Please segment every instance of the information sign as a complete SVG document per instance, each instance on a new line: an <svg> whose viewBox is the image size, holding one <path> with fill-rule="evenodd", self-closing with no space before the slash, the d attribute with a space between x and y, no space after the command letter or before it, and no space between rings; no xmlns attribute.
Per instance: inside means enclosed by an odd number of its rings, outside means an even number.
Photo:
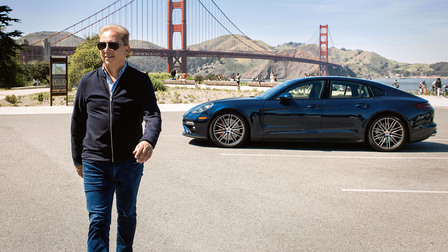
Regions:
<svg viewBox="0 0 448 252"><path fill-rule="evenodd" d="M50 104L52 107L53 100L53 96L59 96L66 95L66 105L68 105L68 80L67 61L67 57L60 57L50 56Z"/></svg>

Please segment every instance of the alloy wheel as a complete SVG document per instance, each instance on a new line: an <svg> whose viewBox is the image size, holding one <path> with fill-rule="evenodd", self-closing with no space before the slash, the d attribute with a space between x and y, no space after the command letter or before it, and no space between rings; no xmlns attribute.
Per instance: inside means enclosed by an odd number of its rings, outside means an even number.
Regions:
<svg viewBox="0 0 448 252"><path fill-rule="evenodd" d="M372 147L377 150L382 151L392 151L396 150L401 147L405 140L405 129L404 125L401 120L396 117L390 116L386 116L378 119L374 122L370 128L369 135L369 142Z"/></svg>
<svg viewBox="0 0 448 252"><path fill-rule="evenodd" d="M213 142L217 145L221 147L235 147L239 146L244 143L247 136L246 127L244 120L241 116L232 113L228 113L219 116L213 120L210 129L210 135Z"/></svg>

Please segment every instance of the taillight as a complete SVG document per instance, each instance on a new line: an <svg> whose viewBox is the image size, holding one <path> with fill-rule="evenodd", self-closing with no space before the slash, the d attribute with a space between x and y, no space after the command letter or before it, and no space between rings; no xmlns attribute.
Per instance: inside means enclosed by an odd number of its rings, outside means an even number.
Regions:
<svg viewBox="0 0 448 252"><path fill-rule="evenodd" d="M431 104L428 102L424 102L422 103L414 104L414 107L421 109L427 109L432 108Z"/></svg>

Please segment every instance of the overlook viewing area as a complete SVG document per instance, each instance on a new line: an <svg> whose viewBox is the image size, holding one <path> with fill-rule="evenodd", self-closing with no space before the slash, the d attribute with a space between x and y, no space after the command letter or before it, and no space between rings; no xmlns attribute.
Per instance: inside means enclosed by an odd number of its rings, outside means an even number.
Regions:
<svg viewBox="0 0 448 252"><path fill-rule="evenodd" d="M259 89L262 90L273 87L283 82L258 82L254 81L242 83L239 87L237 81L226 81L208 80L204 80L201 84L196 82L195 80L189 80L181 79L179 80L164 80L164 84L168 86L177 87L200 88L211 88L220 89L218 88L227 89L234 89L241 90L261 88Z"/></svg>

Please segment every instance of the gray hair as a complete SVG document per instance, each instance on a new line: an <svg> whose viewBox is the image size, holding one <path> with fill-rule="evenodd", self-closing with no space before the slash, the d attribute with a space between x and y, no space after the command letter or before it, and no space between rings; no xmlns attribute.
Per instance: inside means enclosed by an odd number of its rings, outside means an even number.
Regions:
<svg viewBox="0 0 448 252"><path fill-rule="evenodd" d="M130 36L129 32L125 27L118 25L112 24L108 24L110 25L106 25L99 29L99 37L101 37L104 32L111 30L113 30L120 34L122 40L125 46L129 45L129 36Z"/></svg>

